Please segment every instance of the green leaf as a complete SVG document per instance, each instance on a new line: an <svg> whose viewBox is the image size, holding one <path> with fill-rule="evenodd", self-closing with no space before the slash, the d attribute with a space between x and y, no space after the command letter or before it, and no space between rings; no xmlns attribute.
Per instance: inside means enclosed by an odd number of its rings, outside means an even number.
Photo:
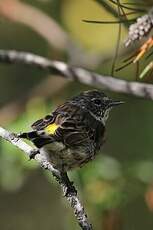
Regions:
<svg viewBox="0 0 153 230"><path fill-rule="evenodd" d="M153 61L149 63L142 72L139 77L141 80L153 67Z"/></svg>

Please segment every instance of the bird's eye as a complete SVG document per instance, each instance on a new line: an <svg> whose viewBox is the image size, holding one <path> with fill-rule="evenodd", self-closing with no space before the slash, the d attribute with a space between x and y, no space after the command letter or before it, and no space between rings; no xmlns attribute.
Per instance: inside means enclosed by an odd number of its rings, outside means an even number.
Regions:
<svg viewBox="0 0 153 230"><path fill-rule="evenodd" d="M101 105L101 100L99 99L94 99L94 103L97 105Z"/></svg>

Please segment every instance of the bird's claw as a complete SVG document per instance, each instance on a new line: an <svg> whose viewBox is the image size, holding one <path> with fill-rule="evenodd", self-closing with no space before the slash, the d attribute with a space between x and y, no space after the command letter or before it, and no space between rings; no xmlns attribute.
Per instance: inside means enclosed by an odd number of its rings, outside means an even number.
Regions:
<svg viewBox="0 0 153 230"><path fill-rule="evenodd" d="M28 160L34 159L37 154L41 154L40 153L38 149L34 149L30 152L29 157L30 159Z"/></svg>

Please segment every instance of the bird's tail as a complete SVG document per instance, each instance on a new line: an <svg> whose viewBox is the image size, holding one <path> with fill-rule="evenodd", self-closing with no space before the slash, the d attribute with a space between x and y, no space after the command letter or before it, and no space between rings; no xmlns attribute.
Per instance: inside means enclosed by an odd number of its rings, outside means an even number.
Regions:
<svg viewBox="0 0 153 230"><path fill-rule="evenodd" d="M38 137L39 136L37 131L33 131L29 132L25 132L18 134L18 137L21 138L27 139L31 140Z"/></svg>
<svg viewBox="0 0 153 230"><path fill-rule="evenodd" d="M44 132L38 131L33 131L29 132L26 132L18 134L18 137L21 138L27 139L34 143L37 148L40 148L47 144L51 143L52 141L53 143L53 138L48 136L44 135Z"/></svg>

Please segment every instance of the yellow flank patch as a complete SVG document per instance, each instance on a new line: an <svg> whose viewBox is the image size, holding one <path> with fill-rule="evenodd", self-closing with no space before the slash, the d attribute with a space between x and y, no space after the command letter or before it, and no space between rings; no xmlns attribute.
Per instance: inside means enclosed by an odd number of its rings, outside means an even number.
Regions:
<svg viewBox="0 0 153 230"><path fill-rule="evenodd" d="M54 123L49 125L45 128L45 132L49 134L54 134L56 130L56 129L60 126Z"/></svg>

